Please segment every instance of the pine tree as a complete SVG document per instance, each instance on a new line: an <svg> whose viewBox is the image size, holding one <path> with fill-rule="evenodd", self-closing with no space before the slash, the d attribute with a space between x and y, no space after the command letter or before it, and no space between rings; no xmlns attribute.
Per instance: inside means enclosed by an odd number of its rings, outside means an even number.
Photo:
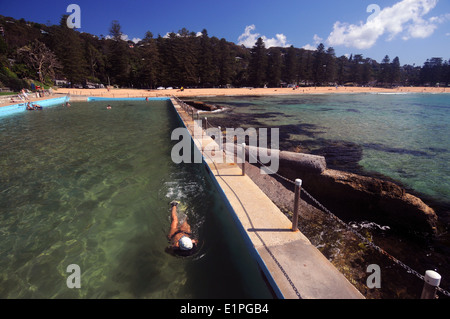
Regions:
<svg viewBox="0 0 450 319"><path fill-rule="evenodd" d="M313 75L313 80L316 86L317 85L321 85L325 82L326 62L326 55L325 48L323 44L324 43L320 43L314 53Z"/></svg>
<svg viewBox="0 0 450 319"><path fill-rule="evenodd" d="M214 75L213 52L213 49L211 44L211 40L208 36L207 30L203 29L201 33L200 40L199 48L198 71L200 80L199 80L202 86L211 86L212 83L215 82Z"/></svg>
<svg viewBox="0 0 450 319"><path fill-rule="evenodd" d="M388 55L386 55L381 63L378 78L378 82L383 84L386 85L389 81L391 67L390 63L390 59Z"/></svg>
<svg viewBox="0 0 450 319"><path fill-rule="evenodd" d="M335 82L336 74L336 60L335 51L333 47L329 47L326 52L325 63L326 67L325 68L325 79L327 86L329 83L333 83Z"/></svg>
<svg viewBox="0 0 450 319"><path fill-rule="evenodd" d="M281 50L278 48L271 48L270 50L269 48L268 66L267 77L269 86L272 87L278 87L281 85L281 81L282 63Z"/></svg>
<svg viewBox="0 0 450 319"><path fill-rule="evenodd" d="M108 60L109 72L111 76L111 80L116 84L123 86L127 86L128 82L129 64L127 50L128 47L126 42L122 40L122 34L121 27L118 21L114 20L111 25L110 29L110 33L111 39L109 40L108 51L109 49Z"/></svg>
<svg viewBox="0 0 450 319"><path fill-rule="evenodd" d="M267 61L267 57L265 45L263 40L260 36L257 41L255 45L251 50L251 56L249 68L249 84L255 87L262 87L265 85L266 81Z"/></svg>
<svg viewBox="0 0 450 319"><path fill-rule="evenodd" d="M337 71L336 78L337 82L339 85L343 85L346 83L347 77L347 69L349 62L347 57L346 56L342 56L337 59Z"/></svg>
<svg viewBox="0 0 450 319"><path fill-rule="evenodd" d="M362 83L363 81L363 55L361 54L356 54L352 57L351 70L351 81L354 85L358 85Z"/></svg>
<svg viewBox="0 0 450 319"><path fill-rule="evenodd" d="M157 46L156 41L153 37L153 34L149 31L147 31L144 38L140 43L141 46L139 51L139 55L140 63L138 63L138 71L140 83L140 86L146 88L155 88L157 81L157 76L159 64L159 55Z"/></svg>
<svg viewBox="0 0 450 319"><path fill-rule="evenodd" d="M359 84L367 85L372 80L373 64L374 61L372 59L368 58L366 59L365 59L363 63L361 73L362 71L361 78L361 83Z"/></svg>
<svg viewBox="0 0 450 319"><path fill-rule="evenodd" d="M284 81L288 83L289 84L293 84L298 78L297 54L296 50L294 46L290 46L287 50L285 57L283 76Z"/></svg>
<svg viewBox="0 0 450 319"><path fill-rule="evenodd" d="M448 87L450 83L450 58L449 60L444 62L443 68L443 72L441 82L444 83L446 84L444 85Z"/></svg>
<svg viewBox="0 0 450 319"><path fill-rule="evenodd" d="M83 42L79 35L79 33L74 30L67 27L66 21L68 16L64 14L60 21L60 25L55 30L52 44L56 54L63 67L63 73L72 85L77 84L85 84L87 74L87 63L84 55Z"/></svg>
<svg viewBox="0 0 450 319"><path fill-rule="evenodd" d="M218 59L219 75L219 85L224 86L228 85L232 83L233 73L233 67L235 63L235 59L232 51L230 48L230 46L224 38L221 38L219 45L219 55Z"/></svg>
<svg viewBox="0 0 450 319"><path fill-rule="evenodd" d="M191 35L185 34L187 35L179 37L177 36L169 38L174 43L173 50L174 48L173 56L175 60L175 65L178 71L175 73L176 77L172 81L172 86L198 86L200 83L200 81L197 70L197 52L195 44L193 40L195 39L195 34Z"/></svg>
<svg viewBox="0 0 450 319"><path fill-rule="evenodd" d="M401 68L400 62L398 57L395 57L390 66L389 83L392 85L400 80L400 76Z"/></svg>

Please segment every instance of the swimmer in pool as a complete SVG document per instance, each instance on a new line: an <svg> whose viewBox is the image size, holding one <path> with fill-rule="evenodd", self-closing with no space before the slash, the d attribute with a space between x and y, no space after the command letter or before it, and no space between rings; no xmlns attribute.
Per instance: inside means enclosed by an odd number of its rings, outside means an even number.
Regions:
<svg viewBox="0 0 450 319"><path fill-rule="evenodd" d="M111 106L109 105L108 104L107 109L111 109Z"/></svg>
<svg viewBox="0 0 450 319"><path fill-rule="evenodd" d="M192 235L190 226L187 222L187 218L180 226L177 214L177 208L178 202L174 201L171 204L171 219L172 219L169 233L168 237L170 241L172 249L179 254L188 255L194 251L198 243L196 239L191 238Z"/></svg>

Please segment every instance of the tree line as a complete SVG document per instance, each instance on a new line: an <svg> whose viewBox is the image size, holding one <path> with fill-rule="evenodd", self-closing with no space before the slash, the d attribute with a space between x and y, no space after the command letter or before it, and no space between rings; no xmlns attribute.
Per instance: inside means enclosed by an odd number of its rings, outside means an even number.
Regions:
<svg viewBox="0 0 450 319"><path fill-rule="evenodd" d="M17 91L30 84L23 79L29 79L52 85L55 79L66 80L71 86L99 83L124 87L155 89L160 86L185 87L277 87L290 85L309 86L351 85L358 86L446 86L450 85L450 59L432 58L426 61L423 66L401 65L399 57L391 59L388 55L380 62L359 54L337 57L333 48L319 44L315 51L292 47L285 48L277 47L266 48L263 39L259 38L252 49L210 36L205 28L199 35L184 28L175 33L155 37L149 30L138 44L124 39L120 23L113 20L107 36L97 36L68 28L66 24L67 15L62 17L59 25L46 25L0 16L0 87L9 87Z"/></svg>

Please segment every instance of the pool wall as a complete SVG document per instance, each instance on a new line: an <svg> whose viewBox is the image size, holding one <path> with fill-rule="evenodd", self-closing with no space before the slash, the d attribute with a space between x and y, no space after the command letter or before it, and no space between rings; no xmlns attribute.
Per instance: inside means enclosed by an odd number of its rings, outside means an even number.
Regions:
<svg viewBox="0 0 450 319"><path fill-rule="evenodd" d="M7 116L14 114L20 113L26 111L26 104L29 102L25 102L21 103L0 107L0 117ZM40 105L40 106L44 107L48 107L55 106L59 104L67 102L70 98L67 96L63 96L65 97L61 97L44 100L40 100L31 102L31 103Z"/></svg>
<svg viewBox="0 0 450 319"><path fill-rule="evenodd" d="M114 98L94 97L88 97L87 100L88 102L93 101L128 101L126 100L133 101L155 101L159 100L160 101L169 100L171 99L167 97L155 98Z"/></svg>

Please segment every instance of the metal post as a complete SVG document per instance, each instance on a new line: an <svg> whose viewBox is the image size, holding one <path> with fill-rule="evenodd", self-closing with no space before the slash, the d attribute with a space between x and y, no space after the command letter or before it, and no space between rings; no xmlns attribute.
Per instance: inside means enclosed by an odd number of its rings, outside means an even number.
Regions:
<svg viewBox="0 0 450 319"><path fill-rule="evenodd" d="M208 127L207 126L207 117L205 117L205 129L206 131Z"/></svg>
<svg viewBox="0 0 450 319"><path fill-rule="evenodd" d="M436 294L437 288L440 284L441 279L441 275L436 272L431 270L427 270L425 274L425 276L424 281L425 281L421 296L421 299L434 299L436 298Z"/></svg>
<svg viewBox="0 0 450 319"><path fill-rule="evenodd" d="M295 182L295 188L294 207L292 225L292 231L298 231L298 219L300 195L301 191L302 181L301 179L296 179Z"/></svg>
<svg viewBox="0 0 450 319"><path fill-rule="evenodd" d="M245 170L246 166L245 159L245 151L246 143L242 143L242 176L245 176Z"/></svg>

